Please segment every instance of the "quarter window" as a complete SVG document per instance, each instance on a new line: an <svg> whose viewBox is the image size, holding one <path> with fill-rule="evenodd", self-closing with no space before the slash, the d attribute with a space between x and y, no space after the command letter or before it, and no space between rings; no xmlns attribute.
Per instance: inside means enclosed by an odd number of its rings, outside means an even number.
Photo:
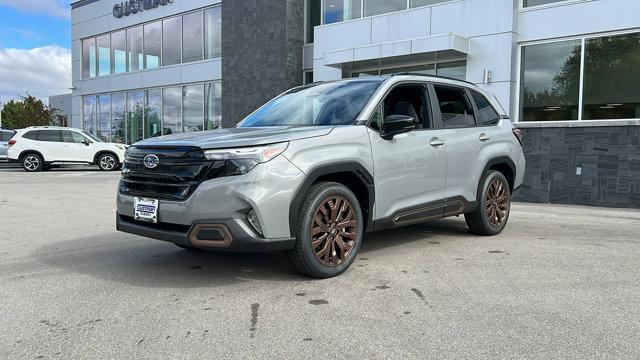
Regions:
<svg viewBox="0 0 640 360"><path fill-rule="evenodd" d="M28 132L21 137L32 140L38 140L39 136L39 131L32 131Z"/></svg>
<svg viewBox="0 0 640 360"><path fill-rule="evenodd" d="M485 126L497 125L501 119L498 114L487 99L481 94L475 91L471 90L472 96L478 110L478 121L480 125Z"/></svg>
<svg viewBox="0 0 640 360"><path fill-rule="evenodd" d="M464 90L460 88L443 86L434 86L438 100L444 128L454 128L471 127L476 125L476 121L473 112L471 104Z"/></svg>

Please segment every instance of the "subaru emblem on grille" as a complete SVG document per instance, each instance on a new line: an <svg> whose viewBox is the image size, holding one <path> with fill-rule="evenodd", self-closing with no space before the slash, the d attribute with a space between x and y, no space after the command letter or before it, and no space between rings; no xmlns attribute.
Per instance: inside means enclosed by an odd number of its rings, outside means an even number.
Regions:
<svg viewBox="0 0 640 360"><path fill-rule="evenodd" d="M150 169L156 168L157 167L159 163L159 159L156 155L152 154L148 154L143 160L143 162L144 166Z"/></svg>

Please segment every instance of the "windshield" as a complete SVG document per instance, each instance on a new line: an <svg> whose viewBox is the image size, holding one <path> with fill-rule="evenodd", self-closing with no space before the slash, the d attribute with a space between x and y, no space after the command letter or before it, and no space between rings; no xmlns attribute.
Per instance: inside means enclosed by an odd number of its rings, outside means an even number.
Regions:
<svg viewBox="0 0 640 360"><path fill-rule="evenodd" d="M378 79L373 80L360 80L313 84L293 89L267 103L243 120L237 127L291 126L315 126L338 125L350 125L354 123L366 104L384 80Z"/></svg>
<svg viewBox="0 0 640 360"><path fill-rule="evenodd" d="M91 139L96 142L103 142L103 141L94 135L88 132L84 131L82 131L83 134Z"/></svg>

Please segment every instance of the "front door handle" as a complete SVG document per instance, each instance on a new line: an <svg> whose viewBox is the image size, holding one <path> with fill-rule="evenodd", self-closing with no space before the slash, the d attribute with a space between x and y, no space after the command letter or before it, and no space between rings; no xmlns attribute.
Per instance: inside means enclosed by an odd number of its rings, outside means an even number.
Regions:
<svg viewBox="0 0 640 360"><path fill-rule="evenodd" d="M436 137L433 137L430 142L430 146L435 147L443 146L445 143L444 141Z"/></svg>
<svg viewBox="0 0 640 360"><path fill-rule="evenodd" d="M484 142L490 140L490 136L489 135L485 133L481 133L479 137L480 140Z"/></svg>

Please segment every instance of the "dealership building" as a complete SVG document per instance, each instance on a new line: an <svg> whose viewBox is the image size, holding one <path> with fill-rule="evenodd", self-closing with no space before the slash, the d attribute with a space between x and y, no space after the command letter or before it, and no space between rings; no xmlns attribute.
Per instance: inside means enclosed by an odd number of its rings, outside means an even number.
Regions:
<svg viewBox="0 0 640 360"><path fill-rule="evenodd" d="M83 0L72 2L72 45L73 77L69 124L87 130L108 141L131 143L158 135L230 127L271 98L289 88L311 82L354 77L415 73L452 77L472 82L494 93L523 135L527 157L526 184L518 199L528 201L640 208L640 0L197 0Z"/></svg>

